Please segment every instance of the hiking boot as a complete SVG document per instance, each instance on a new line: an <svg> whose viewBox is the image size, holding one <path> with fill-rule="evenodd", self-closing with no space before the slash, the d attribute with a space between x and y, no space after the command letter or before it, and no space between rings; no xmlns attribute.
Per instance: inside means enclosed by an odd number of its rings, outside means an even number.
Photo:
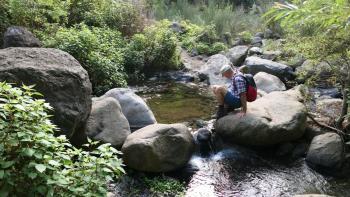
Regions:
<svg viewBox="0 0 350 197"><path fill-rule="evenodd" d="M223 105L219 105L218 108L218 110L216 114L216 118L217 120L225 116L226 114L227 116L227 111L224 107Z"/></svg>

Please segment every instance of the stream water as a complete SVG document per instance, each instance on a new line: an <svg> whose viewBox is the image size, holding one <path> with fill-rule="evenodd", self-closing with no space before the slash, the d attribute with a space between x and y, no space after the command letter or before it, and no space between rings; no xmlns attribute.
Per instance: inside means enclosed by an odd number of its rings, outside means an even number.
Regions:
<svg viewBox="0 0 350 197"><path fill-rule="evenodd" d="M350 197L350 180L329 177L316 172L307 166L303 157L296 160L278 158L268 153L232 145L230 147L218 151L207 157L193 156L185 169L197 169L190 173L180 171L174 173L177 174L187 174L187 183L186 196L193 197L267 197L292 196L298 194L325 194L342 197ZM164 83L151 86L156 87L152 89L147 88L140 91L141 95L145 98L153 111L159 123L164 123L187 122L199 119L209 120L214 111L215 104L212 97L207 94L208 89L181 83Z"/></svg>

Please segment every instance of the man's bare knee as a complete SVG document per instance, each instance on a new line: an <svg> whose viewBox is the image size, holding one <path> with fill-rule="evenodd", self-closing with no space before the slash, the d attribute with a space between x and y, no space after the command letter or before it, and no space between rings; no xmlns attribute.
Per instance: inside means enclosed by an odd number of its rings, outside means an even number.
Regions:
<svg viewBox="0 0 350 197"><path fill-rule="evenodd" d="M227 91L225 86L221 86L217 88L217 90L218 94L225 95Z"/></svg>

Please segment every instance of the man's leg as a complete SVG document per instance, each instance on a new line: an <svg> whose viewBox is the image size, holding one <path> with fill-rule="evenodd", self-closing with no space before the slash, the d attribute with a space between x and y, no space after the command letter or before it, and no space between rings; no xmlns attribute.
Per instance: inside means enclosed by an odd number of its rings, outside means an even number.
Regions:
<svg viewBox="0 0 350 197"><path fill-rule="evenodd" d="M223 107L224 103L224 99L227 92L227 90L225 86L214 86L213 89L214 94L220 106L221 104Z"/></svg>
<svg viewBox="0 0 350 197"><path fill-rule="evenodd" d="M218 119L226 115L227 114L224 105L225 105L224 100L225 96L227 92L227 90L225 86L214 86L213 89L214 94L219 104L218 110L216 115L216 119Z"/></svg>

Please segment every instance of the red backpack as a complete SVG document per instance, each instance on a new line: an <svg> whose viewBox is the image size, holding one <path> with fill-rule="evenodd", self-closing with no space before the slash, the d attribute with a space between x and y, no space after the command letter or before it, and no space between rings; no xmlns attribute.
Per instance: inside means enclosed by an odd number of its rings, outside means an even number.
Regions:
<svg viewBox="0 0 350 197"><path fill-rule="evenodd" d="M256 100L257 98L257 87L255 81L253 77L253 75L249 74L241 74L237 75L240 76L245 79L247 85L246 90L247 88L246 97L247 95L247 100L248 102L252 102Z"/></svg>

